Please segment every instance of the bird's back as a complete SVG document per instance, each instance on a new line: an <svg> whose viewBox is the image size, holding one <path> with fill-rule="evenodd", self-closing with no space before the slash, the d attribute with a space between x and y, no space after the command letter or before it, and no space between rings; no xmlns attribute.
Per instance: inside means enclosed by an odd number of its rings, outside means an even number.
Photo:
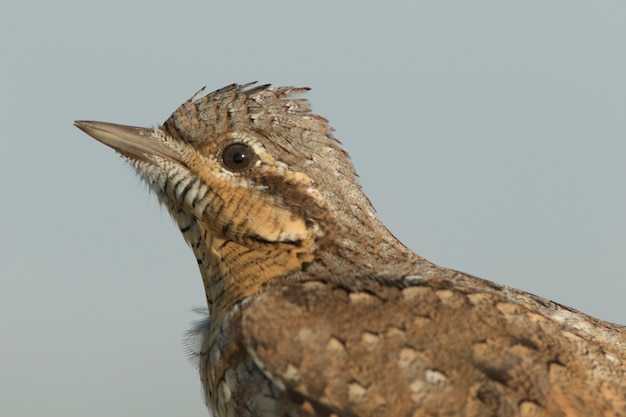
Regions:
<svg viewBox="0 0 626 417"><path fill-rule="evenodd" d="M545 299L443 268L433 267L404 278L398 285L373 281L369 288L351 289L320 281L278 286L251 298L233 314L225 333L206 343L202 374L211 375L204 385L217 387L217 395L211 396L216 409L228 410L230 406L240 415L263 416L288 415L389 416L626 416L626 332L624 327L603 322ZM230 366L229 355L237 355L240 368ZM264 380L267 386L263 394L258 395ZM229 393L228 402L221 393L225 390ZM251 377L252 372L260 375L258 381ZM211 348L221 353L210 356ZM216 363L208 358L220 356Z"/></svg>

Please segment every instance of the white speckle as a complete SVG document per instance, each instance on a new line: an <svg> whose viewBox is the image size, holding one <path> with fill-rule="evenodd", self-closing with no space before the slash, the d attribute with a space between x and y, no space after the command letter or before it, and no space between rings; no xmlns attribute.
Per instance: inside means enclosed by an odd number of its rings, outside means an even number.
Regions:
<svg viewBox="0 0 626 417"><path fill-rule="evenodd" d="M527 416L538 416L545 415L544 413L543 415L541 408L536 404L530 401L522 401L519 406L520 416L524 417Z"/></svg>
<svg viewBox="0 0 626 417"><path fill-rule="evenodd" d="M223 402L228 403L231 399L231 392L230 388L227 383L223 380L220 384L219 389L219 393Z"/></svg>
<svg viewBox="0 0 626 417"><path fill-rule="evenodd" d="M419 275L409 275L403 278L403 280L405 284L410 285L416 285L423 282L424 280L423 276Z"/></svg>
<svg viewBox="0 0 626 417"><path fill-rule="evenodd" d="M367 391L364 387L357 383L351 383L348 387L348 396L349 402L354 403L360 403L363 401L363 397L366 395Z"/></svg>
<svg viewBox="0 0 626 417"><path fill-rule="evenodd" d="M408 348L402 348L399 354L398 363L401 369L406 369L412 366L412 362L416 359L417 353L414 349Z"/></svg>
<svg viewBox="0 0 626 417"><path fill-rule="evenodd" d="M418 392L422 390L423 390L424 384L422 380L418 379L416 379L410 383L408 387L411 392L414 393Z"/></svg>
<svg viewBox="0 0 626 417"><path fill-rule="evenodd" d="M233 369L229 369L225 371L224 380L230 389L231 392L236 391L238 386L238 382L236 374L234 370Z"/></svg>
<svg viewBox="0 0 626 417"><path fill-rule="evenodd" d="M429 287L415 286L411 286L403 289L402 292L403 298L406 300L414 300L422 298L431 291Z"/></svg>
<svg viewBox="0 0 626 417"><path fill-rule="evenodd" d="M565 309L558 309L552 313L548 316L559 323L568 325L576 329L585 331L590 332L590 327L589 323L578 315Z"/></svg>
<svg viewBox="0 0 626 417"><path fill-rule="evenodd" d="M473 294L467 294L467 297L472 304L474 305L478 305L484 302L488 302L492 297L492 295L487 293L475 293Z"/></svg>
<svg viewBox="0 0 626 417"><path fill-rule="evenodd" d="M605 357L611 362L616 365L620 365L621 364L620 360L613 356L608 353L605 353Z"/></svg>
<svg viewBox="0 0 626 417"><path fill-rule="evenodd" d="M380 337L372 333L368 332L364 332L361 337L362 341L366 348L370 351L374 350L379 346L380 338Z"/></svg>
<svg viewBox="0 0 626 417"><path fill-rule="evenodd" d="M218 364L221 359L221 352L218 350L220 349L211 349L210 356L211 354L211 361L210 363L214 366Z"/></svg>
<svg viewBox="0 0 626 417"><path fill-rule="evenodd" d="M401 329L392 327L388 329L385 335L385 337L389 339L389 340L393 340L397 343L405 344L407 340L406 332Z"/></svg>
<svg viewBox="0 0 626 417"><path fill-rule="evenodd" d="M349 299L350 303L355 305L364 304L370 304L376 301L375 297L369 294L362 292L358 292L354 293L350 293L349 295Z"/></svg>
<svg viewBox="0 0 626 417"><path fill-rule="evenodd" d="M425 372L425 378L426 382L432 385L436 386L440 388L447 385L448 381L447 377L441 372L433 369L427 369Z"/></svg>
<svg viewBox="0 0 626 417"><path fill-rule="evenodd" d="M310 344L312 345L316 342L317 342L315 333L311 329L307 327L304 327L299 330L297 337L296 335L296 340L300 342L305 346Z"/></svg>
<svg viewBox="0 0 626 417"><path fill-rule="evenodd" d="M440 291L436 291L436 294L442 303L443 304L452 304L456 303L458 304L460 300L459 299L458 293L455 292L450 290L438 290Z"/></svg>
<svg viewBox="0 0 626 417"><path fill-rule="evenodd" d="M295 382L299 381L301 377L299 371L296 367L291 364L289 364L286 370L283 375L286 380L293 381Z"/></svg>
<svg viewBox="0 0 626 417"><path fill-rule="evenodd" d="M345 348L343 344L337 339L333 337L331 337L326 347L327 350L335 355L335 356L344 358L346 355Z"/></svg>

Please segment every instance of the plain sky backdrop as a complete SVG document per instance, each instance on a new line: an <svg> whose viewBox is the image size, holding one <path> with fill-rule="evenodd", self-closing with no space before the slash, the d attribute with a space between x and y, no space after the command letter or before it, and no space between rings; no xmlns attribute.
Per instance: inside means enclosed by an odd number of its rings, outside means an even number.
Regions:
<svg viewBox="0 0 626 417"><path fill-rule="evenodd" d="M197 371L186 361L182 335L196 317L191 309L205 302L195 260L167 213L119 156L72 126L74 119L91 119L143 126L157 125L204 84L209 92L230 83L258 80L279 85L309 86L314 111L330 120L337 136L352 156L363 185L385 223L404 243L434 262L542 295L611 322L626 322L626 1L402 1L271 1L264 2L62 1L2 1L0 14L0 416L97 417L206 416Z"/></svg>

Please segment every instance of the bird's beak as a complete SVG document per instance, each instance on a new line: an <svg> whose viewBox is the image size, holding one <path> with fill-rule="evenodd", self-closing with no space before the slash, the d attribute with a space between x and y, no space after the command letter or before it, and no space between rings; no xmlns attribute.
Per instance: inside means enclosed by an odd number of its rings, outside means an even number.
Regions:
<svg viewBox="0 0 626 417"><path fill-rule="evenodd" d="M138 159L145 160L150 156L157 155L171 159L175 161L180 161L180 154L157 138L154 129L122 125L104 122L90 121L75 121L74 125L95 139L122 154L133 159Z"/></svg>

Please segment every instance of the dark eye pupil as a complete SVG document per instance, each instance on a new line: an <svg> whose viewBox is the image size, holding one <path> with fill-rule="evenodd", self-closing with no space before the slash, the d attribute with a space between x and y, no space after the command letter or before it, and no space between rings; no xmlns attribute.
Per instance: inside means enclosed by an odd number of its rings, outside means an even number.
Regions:
<svg viewBox="0 0 626 417"><path fill-rule="evenodd" d="M222 153L222 162L226 168L232 171L239 171L247 169L251 166L254 161L254 153L251 148L247 145L239 143L235 143L227 146Z"/></svg>
<svg viewBox="0 0 626 417"><path fill-rule="evenodd" d="M235 153L232 158L233 162L237 163L238 164L242 163L246 157L246 155L242 153Z"/></svg>

